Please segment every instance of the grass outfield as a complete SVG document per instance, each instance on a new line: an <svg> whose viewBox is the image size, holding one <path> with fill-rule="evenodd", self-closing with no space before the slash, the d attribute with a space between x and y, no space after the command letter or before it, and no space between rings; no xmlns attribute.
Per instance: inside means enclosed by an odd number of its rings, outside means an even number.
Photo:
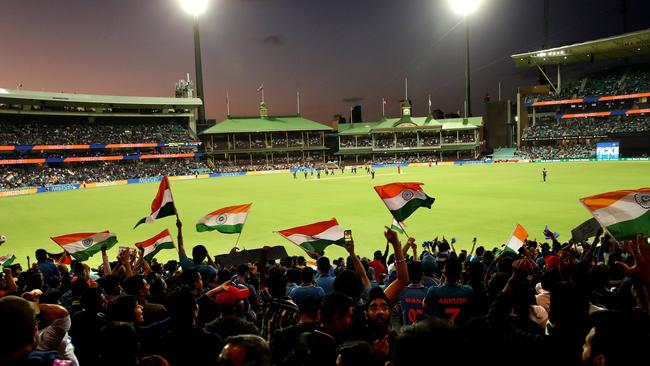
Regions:
<svg viewBox="0 0 650 366"><path fill-rule="evenodd" d="M378 169L375 181L362 171L356 176L349 174L305 180L301 176L295 180L288 174L247 176L170 182L183 224L186 247L201 243L206 245L211 255L226 253L234 244L237 236L214 232L196 233L194 224L202 216L218 208L250 202L254 202L240 241L240 247L255 248L265 245L284 245L290 255L302 255L303 251L271 231L289 228L336 217L344 229L352 229L359 255L371 256L373 249L384 249L383 227L392 221L389 213L372 188L376 185L400 181L423 182L425 191L437 199L431 210L419 209L407 221L407 232L420 243L436 236L457 237L457 249L470 248L472 237L477 236L479 245L490 247L498 246L507 239L516 223L521 223L528 231L531 238L543 238L542 231L547 224L561 235L560 240L569 240L571 229L590 217L577 198L612 190L647 187L650 174L650 162L586 162L580 163L468 165L462 166L412 167L403 169L399 177L395 168ZM43 248L58 253L61 249L48 237L70 233L110 230L116 233L120 242L111 251L111 259L117 254L117 246L126 246L148 238L167 228L176 234L174 218L169 217L133 230L134 223L149 213L149 207L158 187L156 183L108 187L5 198L0 199L0 232L9 239L0 249L0 256L13 251L19 262L25 264L27 255L33 257L36 248ZM329 257L344 256L344 248L330 246L326 252ZM162 261L178 257L174 251L163 251L159 256ZM547 184L542 182L541 170L544 166L549 172ZM93 266L102 261L98 255L89 260Z"/></svg>

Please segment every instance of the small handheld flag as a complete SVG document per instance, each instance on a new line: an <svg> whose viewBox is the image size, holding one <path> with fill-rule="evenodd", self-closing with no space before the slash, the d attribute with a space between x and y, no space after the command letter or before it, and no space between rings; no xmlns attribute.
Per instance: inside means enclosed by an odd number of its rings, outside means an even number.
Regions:
<svg viewBox="0 0 650 366"><path fill-rule="evenodd" d="M336 219L332 218L331 220L319 222L289 229L277 231L281 236L306 250L316 252L322 255L328 246L334 244L344 246L344 233L341 229Z"/></svg>
<svg viewBox="0 0 650 366"><path fill-rule="evenodd" d="M151 205L151 214L143 218L136 224L134 228L143 223L153 223L157 219L174 215L178 216L177 214L167 176L164 176L161 182L156 196Z"/></svg>
<svg viewBox="0 0 650 366"><path fill-rule="evenodd" d="M397 221L403 221L411 215L418 207L425 207L430 209L435 199L426 195L422 189L422 183L394 183L380 186L375 186L374 188L386 206Z"/></svg>
<svg viewBox="0 0 650 366"><path fill-rule="evenodd" d="M517 224L511 235L509 240L506 245L506 249L510 249L517 253L518 253L519 249L523 246L528 236L527 231L519 224Z"/></svg>
<svg viewBox="0 0 650 366"><path fill-rule="evenodd" d="M102 231L104 232L92 233L77 233L53 237L50 238L63 248L66 252L79 261L84 261L86 260L101 250L102 246L106 246L107 250L111 248L118 242L116 235L108 231Z"/></svg>
<svg viewBox="0 0 650 366"><path fill-rule="evenodd" d="M164 249L171 249L175 248L172 237L168 230L166 229L161 232L155 236L147 240L140 242L135 243L136 247L144 250L143 256L146 260L150 262L157 253Z"/></svg>

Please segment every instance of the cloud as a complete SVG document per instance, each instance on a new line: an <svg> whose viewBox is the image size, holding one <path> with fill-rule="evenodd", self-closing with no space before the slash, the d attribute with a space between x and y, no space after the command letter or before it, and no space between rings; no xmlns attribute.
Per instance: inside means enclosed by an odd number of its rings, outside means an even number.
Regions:
<svg viewBox="0 0 650 366"><path fill-rule="evenodd" d="M283 35L281 34L273 34L266 37L261 40L261 43L266 44L268 44L274 46L278 46L283 44Z"/></svg>

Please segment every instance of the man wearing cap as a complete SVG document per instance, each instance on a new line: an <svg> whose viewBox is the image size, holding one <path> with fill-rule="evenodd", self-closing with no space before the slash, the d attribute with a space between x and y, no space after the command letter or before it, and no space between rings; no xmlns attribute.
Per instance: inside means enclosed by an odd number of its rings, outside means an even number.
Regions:
<svg viewBox="0 0 650 366"><path fill-rule="evenodd" d="M428 288L434 286L440 286L440 279L434 274L437 269L437 264L436 259L430 252L424 251L421 262L421 267L423 275L422 282L423 285Z"/></svg>
<svg viewBox="0 0 650 366"><path fill-rule="evenodd" d="M205 325L205 330L209 332L218 334L223 339L233 336L248 334L259 335L259 329L251 322L244 319L244 314L243 301L251 294L247 287L235 285L226 286L224 291L217 294L215 300L219 307L220 313L220 317Z"/></svg>

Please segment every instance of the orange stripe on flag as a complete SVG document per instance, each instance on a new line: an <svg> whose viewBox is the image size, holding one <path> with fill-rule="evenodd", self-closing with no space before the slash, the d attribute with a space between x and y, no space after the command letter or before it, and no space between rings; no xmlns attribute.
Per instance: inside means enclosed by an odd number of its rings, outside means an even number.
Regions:
<svg viewBox="0 0 650 366"><path fill-rule="evenodd" d="M402 193L404 190L409 189L415 191L422 191L421 185L424 183L416 183L410 182L408 183L396 183L380 186L375 186L374 188L379 195L382 199L386 199L394 197Z"/></svg>
<svg viewBox="0 0 650 366"><path fill-rule="evenodd" d="M102 233L108 234L110 232L108 231L101 231L103 232L95 233L77 233L59 236L57 237L51 237L51 239L60 245L64 245L76 242L81 241L84 239L97 234Z"/></svg>
<svg viewBox="0 0 650 366"><path fill-rule="evenodd" d="M513 236L519 239L523 242L525 241L528 236L528 234L526 230L519 224L518 224L513 233Z"/></svg>
<svg viewBox="0 0 650 366"><path fill-rule="evenodd" d="M632 193L637 192L642 192L646 193L650 192L650 188L643 188L638 190L623 190L608 192L592 196L586 197L581 199L582 203L592 212L609 206L615 203L624 197Z"/></svg>
<svg viewBox="0 0 650 366"><path fill-rule="evenodd" d="M231 206L222 208L212 212L207 215L208 216L212 216L219 215L225 213L238 213L247 212L250 208L252 204L253 203L248 204Z"/></svg>

